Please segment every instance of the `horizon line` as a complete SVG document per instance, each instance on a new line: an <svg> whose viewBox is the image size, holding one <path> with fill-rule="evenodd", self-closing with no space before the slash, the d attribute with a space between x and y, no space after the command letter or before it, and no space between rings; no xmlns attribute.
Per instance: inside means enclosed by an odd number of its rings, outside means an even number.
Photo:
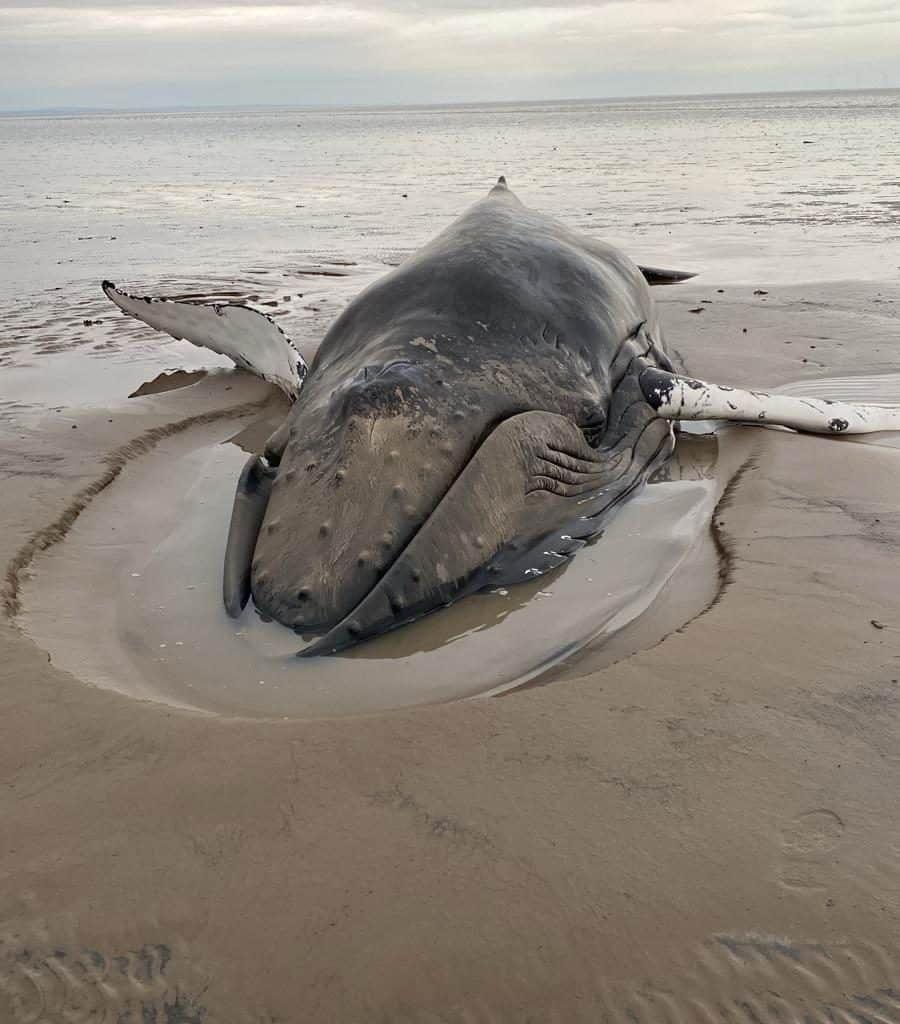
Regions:
<svg viewBox="0 0 900 1024"><path fill-rule="evenodd" d="M900 85L844 88L811 88L673 93L639 93L627 95L579 96L532 99L490 100L450 100L415 103L304 103L178 104L136 106L105 106L83 105L8 108L0 106L0 116L70 116L96 114L184 113L191 112L273 110L304 110L308 111L349 110L401 110L457 107L536 105L555 103L627 102L631 100L692 99L731 96L764 96L826 93L876 93L900 91Z"/></svg>

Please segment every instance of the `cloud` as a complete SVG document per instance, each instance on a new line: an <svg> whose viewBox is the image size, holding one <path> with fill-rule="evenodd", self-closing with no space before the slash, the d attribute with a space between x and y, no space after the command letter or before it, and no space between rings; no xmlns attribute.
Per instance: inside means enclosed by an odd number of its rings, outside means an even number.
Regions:
<svg viewBox="0 0 900 1024"><path fill-rule="evenodd" d="M248 0L218 4L200 0L77 4L60 0L0 2L0 106L280 103L367 103L548 97L854 85L900 85L900 9L885 0L813 2L809 0L714 0L702 10L694 0L490 0L298 0L276 3Z"/></svg>
<svg viewBox="0 0 900 1024"><path fill-rule="evenodd" d="M67 9L77 12L86 8L126 11L144 8L151 9L207 8L211 9L240 8L246 9L276 7L283 9L321 6L321 0L283 0L275 4L270 0L231 0L225 3L185 3L180 0L123 0L114 4L78 4L68 0L17 0L13 2L0 3L0 9L13 11ZM544 8L601 7L613 2L623 2L623 0L590 0L580 5L569 0L358 0L357 6L383 10L390 10L425 16L442 11L469 11L518 10L530 8ZM648 0L624 0L630 3L642 3Z"/></svg>

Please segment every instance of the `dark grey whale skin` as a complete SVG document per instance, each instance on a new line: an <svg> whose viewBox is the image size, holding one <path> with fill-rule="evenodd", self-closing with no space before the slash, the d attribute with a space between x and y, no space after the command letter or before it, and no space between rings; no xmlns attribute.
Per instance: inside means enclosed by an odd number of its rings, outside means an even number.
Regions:
<svg viewBox="0 0 900 1024"><path fill-rule="evenodd" d="M501 179L491 192L425 247L358 296L335 321L322 342L299 399L267 446L266 461L244 470L253 487L238 494L226 559L226 604L238 611L250 591L260 612L303 634L323 634L311 652L329 653L402 624L484 586L516 582L559 564L601 530L606 514L673 451L672 427L647 403L638 378L647 368L671 369L647 281L666 272L643 271L612 246L586 238L522 204Z"/></svg>

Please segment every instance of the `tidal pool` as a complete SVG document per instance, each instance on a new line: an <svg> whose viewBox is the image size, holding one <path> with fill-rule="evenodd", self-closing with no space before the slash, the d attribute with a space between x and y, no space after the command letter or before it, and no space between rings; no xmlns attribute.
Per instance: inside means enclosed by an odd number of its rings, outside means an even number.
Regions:
<svg viewBox="0 0 900 1024"><path fill-rule="evenodd" d="M718 588L718 559L709 522L719 496L763 433L738 427L705 434L682 433L673 459L610 519L603 535L559 569L520 585L478 594L338 656L297 659L304 640L277 623L263 621L250 603L239 620L228 619L221 603L221 566L235 483L248 449L259 445L268 432L219 421L167 438L149 453L132 461L80 516L64 539L36 558L22 594L21 625L58 665L86 682L148 700L217 714L272 717L328 717L496 694L524 685L588 645L602 645L608 663L653 643L703 610Z"/></svg>

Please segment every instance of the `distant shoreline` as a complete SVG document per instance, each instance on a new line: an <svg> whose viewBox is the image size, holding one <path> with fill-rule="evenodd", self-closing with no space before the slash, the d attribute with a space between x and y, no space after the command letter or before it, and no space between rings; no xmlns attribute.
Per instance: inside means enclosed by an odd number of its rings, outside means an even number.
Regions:
<svg viewBox="0 0 900 1024"><path fill-rule="evenodd" d="M345 111L364 112L418 110L457 108L463 109L539 107L555 104L571 106L601 103L613 105L637 102L669 102L677 100L691 100L775 96L869 94L888 94L900 92L900 86L870 88L805 89L701 93L645 94L610 96L557 98L512 100L452 101L412 104L299 104L187 105L127 107L86 106L0 109L0 118L67 117L140 114L240 113L286 111L311 112Z"/></svg>

